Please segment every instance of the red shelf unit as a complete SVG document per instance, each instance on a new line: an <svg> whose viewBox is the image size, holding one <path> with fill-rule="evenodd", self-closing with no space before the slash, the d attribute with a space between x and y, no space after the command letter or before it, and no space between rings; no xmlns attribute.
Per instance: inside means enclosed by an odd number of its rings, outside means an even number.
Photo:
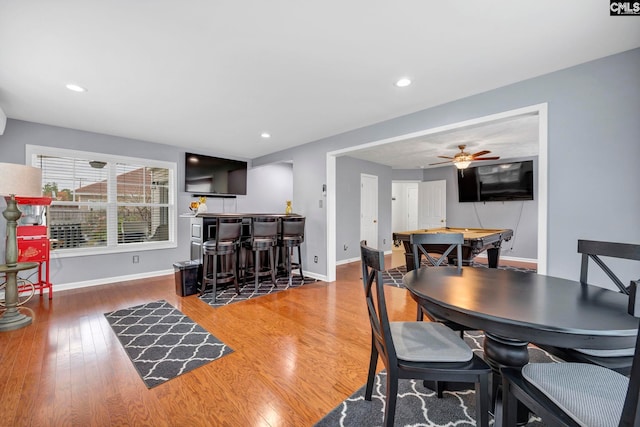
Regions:
<svg viewBox="0 0 640 427"><path fill-rule="evenodd" d="M50 249L50 240L47 226L40 224L19 224L16 229L18 249L18 262L38 262L38 267L37 280L33 281L36 291L39 290L41 296L46 288L50 299L52 299L53 291L49 273ZM51 204L51 197L15 197L19 206L41 206L45 208ZM19 291L27 290L25 286L19 287Z"/></svg>

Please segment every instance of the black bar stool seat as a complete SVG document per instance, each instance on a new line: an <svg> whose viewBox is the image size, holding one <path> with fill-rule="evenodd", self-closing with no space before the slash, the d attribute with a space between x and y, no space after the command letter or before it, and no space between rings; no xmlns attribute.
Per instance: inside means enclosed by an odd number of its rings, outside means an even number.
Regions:
<svg viewBox="0 0 640 427"><path fill-rule="evenodd" d="M253 266L247 266L248 262L245 262L245 272L243 276L243 283L246 283L246 278L249 274L254 277L255 285L255 291L258 291L260 277L270 276L274 286L276 285L276 269L277 261L275 248L277 244L278 230L278 222L276 217L251 217L251 234L244 244L245 249L252 252L253 256ZM261 264L261 253L268 252L269 265L265 265Z"/></svg>
<svg viewBox="0 0 640 427"><path fill-rule="evenodd" d="M292 269L298 269L301 278L304 280L302 265L301 246L304 240L305 217L282 217L281 230L278 240L278 246L283 248L284 256L284 260L287 277L291 282L292 275L291 273ZM294 248L297 248L297 262L292 262L292 257Z"/></svg>
<svg viewBox="0 0 640 427"><path fill-rule="evenodd" d="M237 293L240 293L238 281L238 272L240 249L240 238L241 234L242 218L217 218L216 223L216 233L215 240L208 240L203 245L203 277L200 294L203 295L210 284L214 295L213 301L215 301L218 284L234 283ZM228 265L228 257L231 257L231 269Z"/></svg>

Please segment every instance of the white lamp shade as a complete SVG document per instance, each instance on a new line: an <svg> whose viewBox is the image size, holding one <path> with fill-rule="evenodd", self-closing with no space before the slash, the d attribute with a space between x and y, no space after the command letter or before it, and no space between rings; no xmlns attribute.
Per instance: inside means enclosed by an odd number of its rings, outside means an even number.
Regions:
<svg viewBox="0 0 640 427"><path fill-rule="evenodd" d="M8 196L13 195L25 197L38 197L42 196L42 171L38 168L18 164L8 163L0 163L0 196Z"/></svg>

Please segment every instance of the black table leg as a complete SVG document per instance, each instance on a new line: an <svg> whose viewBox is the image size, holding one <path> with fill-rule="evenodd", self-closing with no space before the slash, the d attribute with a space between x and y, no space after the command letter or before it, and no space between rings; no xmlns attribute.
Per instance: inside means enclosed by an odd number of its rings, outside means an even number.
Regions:
<svg viewBox="0 0 640 427"><path fill-rule="evenodd" d="M499 259L500 247L493 247L487 249L488 263L489 268L497 268Z"/></svg>
<svg viewBox="0 0 640 427"><path fill-rule="evenodd" d="M490 387L491 395L492 407L502 408L501 402L502 396L498 389L501 388L501 382L500 367L504 366L515 367L522 367L529 361L528 342L493 335L489 333L485 333L484 346L485 361L489 364L493 371L491 389ZM517 421L518 425L523 425L527 423L529 416L529 410L523 405L519 403L517 414Z"/></svg>

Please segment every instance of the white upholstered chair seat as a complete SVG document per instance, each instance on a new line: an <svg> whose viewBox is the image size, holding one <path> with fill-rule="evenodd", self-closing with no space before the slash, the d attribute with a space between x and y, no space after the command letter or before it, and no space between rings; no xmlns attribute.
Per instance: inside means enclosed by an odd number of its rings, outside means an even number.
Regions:
<svg viewBox="0 0 640 427"><path fill-rule="evenodd" d="M621 349L608 350L590 349L575 349L575 351L585 354L598 357L630 357L634 355L635 348L625 348Z"/></svg>
<svg viewBox="0 0 640 427"><path fill-rule="evenodd" d="M618 426L624 404L629 382L628 378L614 371L599 366L579 363L533 363L525 365L522 369L522 376L544 394L579 424L590 427Z"/></svg>
<svg viewBox="0 0 640 427"><path fill-rule="evenodd" d="M452 330L443 324L435 322L390 322L390 329L397 356L400 360L415 362L466 362L472 359L473 353L469 346Z"/></svg>

